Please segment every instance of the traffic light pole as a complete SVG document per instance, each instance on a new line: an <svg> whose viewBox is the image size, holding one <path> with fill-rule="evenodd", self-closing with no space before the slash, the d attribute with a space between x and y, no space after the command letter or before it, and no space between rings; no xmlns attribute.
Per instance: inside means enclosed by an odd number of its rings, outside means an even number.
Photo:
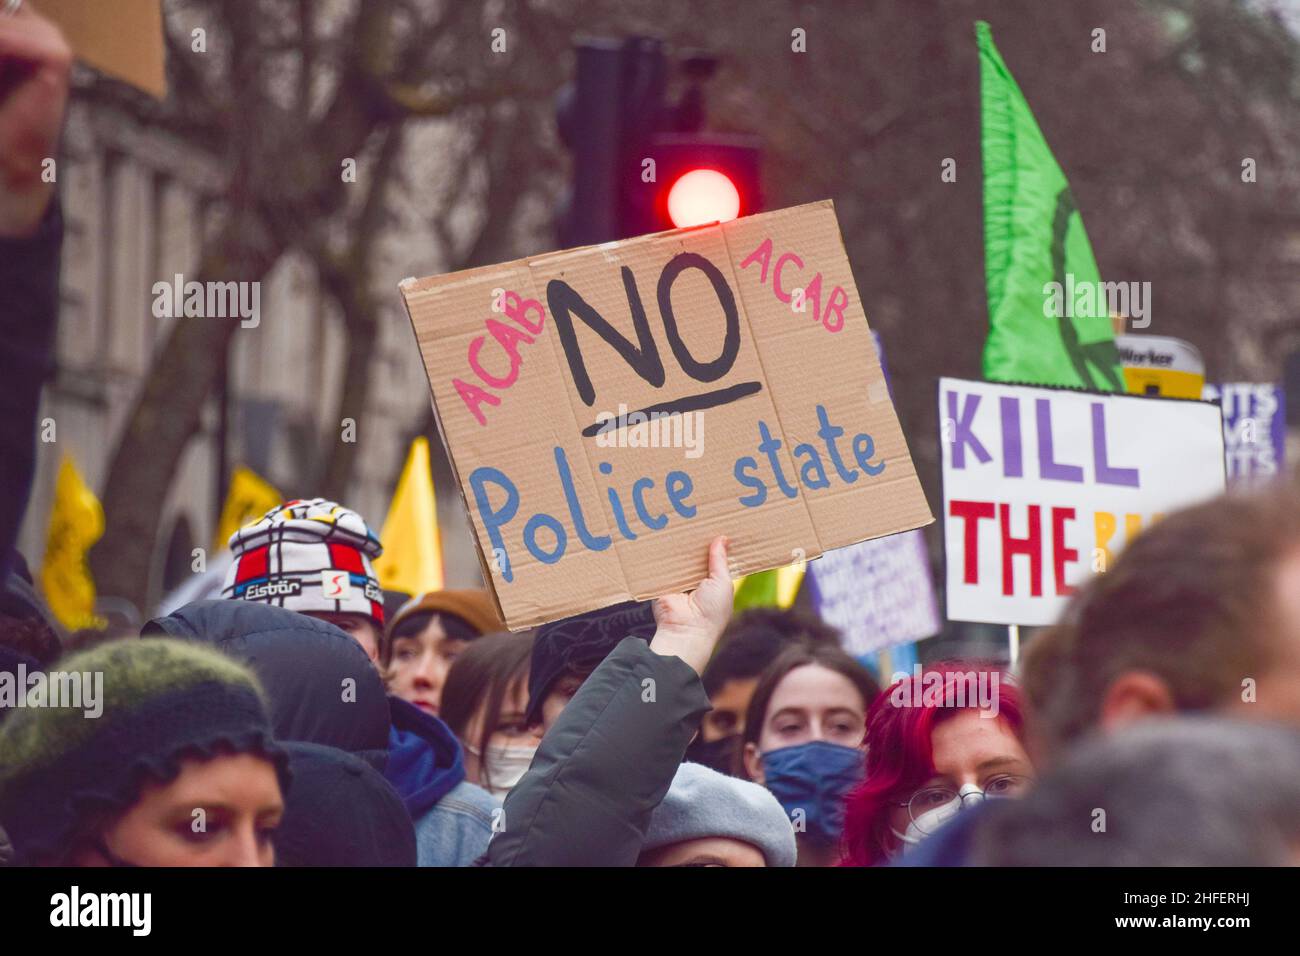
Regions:
<svg viewBox="0 0 1300 956"><path fill-rule="evenodd" d="M762 211L759 171L761 149L755 136L702 133L706 115L704 87L716 70L717 58L704 51L686 51L679 59L688 84L678 104L666 104L668 58L661 40L634 35L620 40L598 39L577 43L575 80L560 96L556 111L561 136L573 157L572 185L558 217L558 238L562 248L599 243ZM691 201L679 205L699 212L683 220L672 212L670 198L673 188L691 173L719 173L691 192ZM710 195L710 181L717 185L717 195ZM702 183L697 174L691 185Z"/></svg>

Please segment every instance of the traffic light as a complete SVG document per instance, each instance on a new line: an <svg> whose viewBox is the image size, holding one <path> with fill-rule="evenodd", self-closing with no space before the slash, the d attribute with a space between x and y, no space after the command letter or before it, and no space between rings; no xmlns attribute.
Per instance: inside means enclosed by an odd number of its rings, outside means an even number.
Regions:
<svg viewBox="0 0 1300 956"><path fill-rule="evenodd" d="M626 191L623 218L628 235L720 222L759 212L762 208L759 174L760 149L755 138L741 135L690 133L659 133L650 137L645 145L635 181ZM651 169L655 180L647 184L641 181ZM653 161L653 167L644 166L647 159Z"/></svg>
<svg viewBox="0 0 1300 956"><path fill-rule="evenodd" d="M703 86L716 70L717 58L701 53L686 54L679 62L686 81L684 91L675 105L664 102L669 68L661 40L633 36L622 40L592 40L578 45L575 82L561 94L557 114L561 136L573 155L573 183L559 217L559 238L563 247L605 242L651 232L731 219L761 211L760 145L754 136L702 132L705 116Z"/></svg>
<svg viewBox="0 0 1300 956"><path fill-rule="evenodd" d="M730 221L739 215L741 200L737 186L723 172L709 168L693 168L676 179L667 191L667 210L670 221L677 227L689 227L716 221Z"/></svg>

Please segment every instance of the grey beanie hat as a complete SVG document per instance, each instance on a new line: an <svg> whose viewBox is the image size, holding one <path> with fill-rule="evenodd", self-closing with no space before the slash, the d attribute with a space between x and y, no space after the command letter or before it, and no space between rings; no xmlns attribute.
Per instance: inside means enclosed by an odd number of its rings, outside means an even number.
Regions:
<svg viewBox="0 0 1300 956"><path fill-rule="evenodd" d="M766 788L754 783L725 775L701 764L684 762L679 767L665 798L653 812L642 852L687 840L714 837L732 838L753 845L762 852L769 867L793 867L796 861L796 843L792 825L778 801Z"/></svg>

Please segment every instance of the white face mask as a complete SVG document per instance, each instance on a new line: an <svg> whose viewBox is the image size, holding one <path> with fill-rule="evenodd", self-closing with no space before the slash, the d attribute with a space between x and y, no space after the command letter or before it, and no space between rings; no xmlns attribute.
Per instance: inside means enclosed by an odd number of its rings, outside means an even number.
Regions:
<svg viewBox="0 0 1300 956"><path fill-rule="evenodd" d="M984 791L972 784L965 784L958 792L958 796L950 802L920 814L917 819L909 821L906 831L902 833L892 827L890 832L903 843L903 853L905 854L949 820L957 815L964 807L980 801L984 798Z"/></svg>
<svg viewBox="0 0 1300 956"><path fill-rule="evenodd" d="M467 746L466 749L480 758L481 767L480 778L485 789L494 796L503 797L517 784L529 767L537 750L537 746L489 746L484 755L479 755L478 749Z"/></svg>

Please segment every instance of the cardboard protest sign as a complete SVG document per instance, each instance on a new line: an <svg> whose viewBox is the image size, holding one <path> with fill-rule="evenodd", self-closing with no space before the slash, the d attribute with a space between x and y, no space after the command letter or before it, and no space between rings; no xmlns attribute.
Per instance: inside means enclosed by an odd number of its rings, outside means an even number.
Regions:
<svg viewBox="0 0 1300 956"><path fill-rule="evenodd" d="M818 616L841 631L843 647L856 657L937 634L941 626L925 540L922 531L910 531L825 552L821 558L807 566L807 579L811 599ZM890 375L882 341L874 329L871 335L886 383L890 386Z"/></svg>
<svg viewBox="0 0 1300 956"><path fill-rule="evenodd" d="M1203 402L1059 390L942 378L939 386L947 579L947 614L950 619L1024 625L1051 624L1079 583L1094 572L1104 571L1127 541L1165 513L1220 494L1225 488L1223 434L1219 408Z"/></svg>
<svg viewBox="0 0 1300 956"><path fill-rule="evenodd" d="M1236 487L1248 487L1272 480L1282 471L1286 446L1285 398L1282 387L1272 383L1227 383L1204 385L1203 397L1207 400L1220 402L1222 412L1228 482Z"/></svg>
<svg viewBox="0 0 1300 956"><path fill-rule="evenodd" d="M507 624L514 630L623 601L691 589L705 576L707 543L718 533L731 537L732 573L750 573L818 556L822 551L928 524L931 518L875 355L831 203L823 202L694 229L672 231L401 284L401 288L429 377L436 415L475 533L481 559Z"/></svg>
<svg viewBox="0 0 1300 956"><path fill-rule="evenodd" d="M79 59L106 74L131 84L160 99L166 97L167 87L164 64L163 18L160 0L114 0L110 3L102 0L37 0L35 5L41 14L58 25Z"/></svg>

